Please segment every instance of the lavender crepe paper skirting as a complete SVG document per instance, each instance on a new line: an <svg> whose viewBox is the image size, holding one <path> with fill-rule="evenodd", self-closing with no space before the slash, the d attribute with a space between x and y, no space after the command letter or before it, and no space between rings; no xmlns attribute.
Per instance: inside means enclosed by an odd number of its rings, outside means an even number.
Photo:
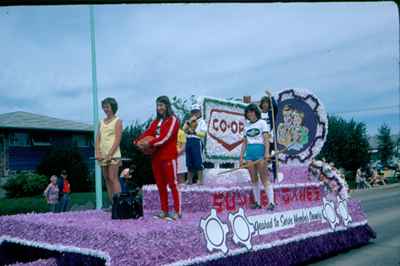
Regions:
<svg viewBox="0 0 400 266"><path fill-rule="evenodd" d="M317 261L347 250L368 244L371 238L377 238L375 233L367 223L366 225L356 227L343 231L334 232L319 236L299 241L295 241L284 245L276 246L272 248L254 251L238 255L224 257L219 259L206 261L194 265L211 266L236 265L300 265Z"/></svg>

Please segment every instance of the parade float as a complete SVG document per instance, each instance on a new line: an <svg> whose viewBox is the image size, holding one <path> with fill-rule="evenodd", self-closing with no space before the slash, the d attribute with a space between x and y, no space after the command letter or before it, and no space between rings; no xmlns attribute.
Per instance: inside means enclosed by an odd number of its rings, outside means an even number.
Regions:
<svg viewBox="0 0 400 266"><path fill-rule="evenodd" d="M276 128L277 150L285 151L277 155L279 171L283 178L274 184L274 193L277 206L273 211L267 211L268 197L263 192L261 201L263 209L249 209L253 199L247 169L219 169L218 164L230 163L237 167L245 122L243 114L245 103L204 97L202 101L204 118L209 126L205 143L205 160L214 163L215 168L205 170L204 185L181 186L183 217L176 221L166 221L152 218L160 209L157 188L153 185L143 187L144 216L136 220L110 220L110 213L95 210L57 214L29 214L0 217L0 264L31 265L214 265L289 265L305 263L327 257L352 248L367 244L375 235L368 223L359 201L349 198L347 184L337 169L314 159L321 149L326 139L328 128L327 115L320 100L307 90L290 89L279 92L275 97L278 105Z"/></svg>

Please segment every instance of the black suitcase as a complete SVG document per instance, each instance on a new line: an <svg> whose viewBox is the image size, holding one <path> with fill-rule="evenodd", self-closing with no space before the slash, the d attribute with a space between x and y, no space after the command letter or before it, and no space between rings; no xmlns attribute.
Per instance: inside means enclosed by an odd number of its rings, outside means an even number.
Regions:
<svg viewBox="0 0 400 266"><path fill-rule="evenodd" d="M123 192L114 194L113 198L112 211L112 219L136 219L143 216L142 200L138 192Z"/></svg>

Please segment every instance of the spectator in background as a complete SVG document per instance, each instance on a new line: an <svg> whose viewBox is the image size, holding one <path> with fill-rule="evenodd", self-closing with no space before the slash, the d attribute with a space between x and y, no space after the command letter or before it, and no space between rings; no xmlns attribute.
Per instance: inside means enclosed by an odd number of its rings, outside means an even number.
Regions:
<svg viewBox="0 0 400 266"><path fill-rule="evenodd" d="M54 212L56 212L57 204L58 206L59 196L59 189L57 185L57 176L53 175L50 178L50 183L42 194L46 197L49 208L49 211Z"/></svg>
<svg viewBox="0 0 400 266"><path fill-rule="evenodd" d="M382 184L383 185L387 184L385 182L385 181L383 173L382 175L378 174L376 170L374 169L372 169L372 174L370 178L369 183L373 186Z"/></svg>
<svg viewBox="0 0 400 266"><path fill-rule="evenodd" d="M127 193L128 191L129 193L128 185L127 187L126 179L128 179L132 178L131 174L130 173L130 169L128 168L124 168L126 169L123 169L120 175L119 179L121 188L121 192Z"/></svg>
<svg viewBox="0 0 400 266"><path fill-rule="evenodd" d="M68 206L70 199L70 195L71 191L70 184L68 179L68 175L66 170L62 170L61 175L62 179L63 178L62 197L58 198L60 199L60 212L65 212L68 210Z"/></svg>
<svg viewBox="0 0 400 266"><path fill-rule="evenodd" d="M356 187L357 189L361 189L365 187L364 186L362 182L362 179L363 173L361 169L362 168L358 168L356 172Z"/></svg>
<svg viewBox="0 0 400 266"><path fill-rule="evenodd" d="M186 154L185 150L186 144L186 135L183 129L179 129L178 133L177 146L178 157L177 164L178 162L177 167L178 183L183 183L185 180L185 176L187 172L186 159Z"/></svg>
<svg viewBox="0 0 400 266"><path fill-rule="evenodd" d="M207 125L202 117L201 106L198 104L193 104L191 108L191 117L184 125L183 129L187 135L187 140L185 148L186 156L186 164L188 172L188 179L187 183L192 185L194 175L197 174L197 183L202 186L203 182L203 142L205 138L207 131Z"/></svg>
<svg viewBox="0 0 400 266"><path fill-rule="evenodd" d="M61 175L57 177L57 185L59 194L58 197L58 202L56 207L55 212L61 212L62 210L62 201L64 193L63 194L64 182L64 178L61 172ZM66 170L62 170L62 172L64 171Z"/></svg>

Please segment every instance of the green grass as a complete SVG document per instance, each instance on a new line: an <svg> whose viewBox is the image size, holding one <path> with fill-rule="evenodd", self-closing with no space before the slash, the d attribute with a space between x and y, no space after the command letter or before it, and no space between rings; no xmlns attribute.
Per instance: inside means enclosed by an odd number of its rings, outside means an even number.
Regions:
<svg viewBox="0 0 400 266"><path fill-rule="evenodd" d="M6 198L0 199L0 215L11 215L15 214L36 212L37 213L44 212L48 212L48 206L45 197L41 196L37 196L33 197L13 198ZM95 206L95 192L87 192L85 193L72 193L70 201L69 206L86 205L90 202L92 203L92 206ZM106 198L107 196L105 192L103 192L103 204L107 201Z"/></svg>

